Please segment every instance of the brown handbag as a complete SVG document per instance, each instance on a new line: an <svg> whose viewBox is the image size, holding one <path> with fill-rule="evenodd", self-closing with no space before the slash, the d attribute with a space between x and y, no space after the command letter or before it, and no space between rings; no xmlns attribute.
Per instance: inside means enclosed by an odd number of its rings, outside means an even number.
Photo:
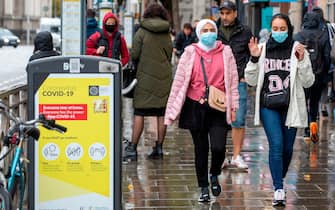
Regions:
<svg viewBox="0 0 335 210"><path fill-rule="evenodd" d="M209 91L208 102L209 106L222 112L226 112L225 93L219 89L213 86L209 86Z"/></svg>
<svg viewBox="0 0 335 210"><path fill-rule="evenodd" d="M201 56L201 62L203 74L206 87L205 96L205 101L207 101L209 106L212 108L222 112L226 112L226 97L225 92L219 89L214 86L210 85L209 87L207 78L203 61L203 59Z"/></svg>

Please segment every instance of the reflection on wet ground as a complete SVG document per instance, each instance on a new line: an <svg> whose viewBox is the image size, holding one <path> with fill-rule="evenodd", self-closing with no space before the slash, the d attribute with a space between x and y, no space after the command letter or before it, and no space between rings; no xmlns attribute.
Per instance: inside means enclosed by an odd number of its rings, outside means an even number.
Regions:
<svg viewBox="0 0 335 210"><path fill-rule="evenodd" d="M122 201L123 209L234 209L274 209L271 205L273 193L272 188L272 181L268 166L268 144L262 127L254 127L252 121L250 113L247 124L247 129L242 154L249 166L248 170L240 170L230 167L223 169L220 178L220 183L222 187L222 193L216 199L212 196L212 201L208 204L202 204L197 202L199 190L197 184L194 166L194 157L192 140L188 131L177 128L175 124L169 127L164 145L164 160L150 160L146 157L151 151L155 138L155 124L152 118L145 119L146 127L138 148L139 157L137 162L123 163L122 182L123 199ZM311 209L326 210L335 209L335 125L332 116L328 118L322 118L320 125L320 142L315 144L302 138L302 130L298 132L294 149L294 156L289 171L285 180L285 187L287 191L287 204L285 209ZM131 121L132 113L130 100L125 100L124 107L124 136L129 138L131 133ZM228 156L231 156L232 148L231 140L229 136L228 145Z"/></svg>

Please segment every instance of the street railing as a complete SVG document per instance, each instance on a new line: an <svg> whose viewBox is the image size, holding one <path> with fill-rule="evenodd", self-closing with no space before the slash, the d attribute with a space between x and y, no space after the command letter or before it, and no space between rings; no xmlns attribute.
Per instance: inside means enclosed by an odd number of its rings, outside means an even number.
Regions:
<svg viewBox="0 0 335 210"><path fill-rule="evenodd" d="M10 87L4 91L0 91L0 100L1 100L10 108L10 112L14 113L16 117L17 116L24 120L27 120L27 85L23 84L21 85L17 85ZM0 151L2 148L3 138L6 132L10 125L10 121L9 120L4 114L0 113L0 146ZM25 192L24 201L25 203L27 199L26 193ZM27 149L25 146L24 151L25 155L27 153ZM14 150L8 155L13 156L14 154ZM5 164L9 164L9 162L5 162ZM25 188L27 191L27 186Z"/></svg>
<svg viewBox="0 0 335 210"><path fill-rule="evenodd" d="M27 119L27 85L17 85L19 86L15 86L11 87L5 91L0 92L0 100L1 100L10 107L10 111L14 113L17 116L25 120ZM9 128L9 121L6 117L1 114L0 117L0 121L1 125L0 129L1 133L1 140L5 131Z"/></svg>

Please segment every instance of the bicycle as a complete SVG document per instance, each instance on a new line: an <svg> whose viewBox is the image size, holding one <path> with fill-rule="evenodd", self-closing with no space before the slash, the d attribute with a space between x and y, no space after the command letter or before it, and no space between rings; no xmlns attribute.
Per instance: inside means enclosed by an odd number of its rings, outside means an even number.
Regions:
<svg viewBox="0 0 335 210"><path fill-rule="evenodd" d="M47 120L44 115L40 114L37 118L29 121L25 121L17 117L12 113L7 105L0 101L0 113L2 113L10 120L11 124L4 137L2 148L0 152L0 210L22 210L26 183L26 163L30 163L28 159L24 157L24 143L29 140L38 140L40 135L40 130L38 126L42 126L47 129L57 131L61 133L65 133L67 129L66 127L56 124L54 120ZM10 152L15 149L14 153Z"/></svg>

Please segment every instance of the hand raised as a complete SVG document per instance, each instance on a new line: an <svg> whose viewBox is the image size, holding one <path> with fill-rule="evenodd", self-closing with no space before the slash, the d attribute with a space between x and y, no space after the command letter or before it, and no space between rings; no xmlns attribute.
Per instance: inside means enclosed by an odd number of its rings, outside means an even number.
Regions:
<svg viewBox="0 0 335 210"><path fill-rule="evenodd" d="M258 47L258 42L257 38L253 37L252 37L249 42L248 45L251 56L255 57L259 57L261 54L262 50L263 49Z"/></svg>

